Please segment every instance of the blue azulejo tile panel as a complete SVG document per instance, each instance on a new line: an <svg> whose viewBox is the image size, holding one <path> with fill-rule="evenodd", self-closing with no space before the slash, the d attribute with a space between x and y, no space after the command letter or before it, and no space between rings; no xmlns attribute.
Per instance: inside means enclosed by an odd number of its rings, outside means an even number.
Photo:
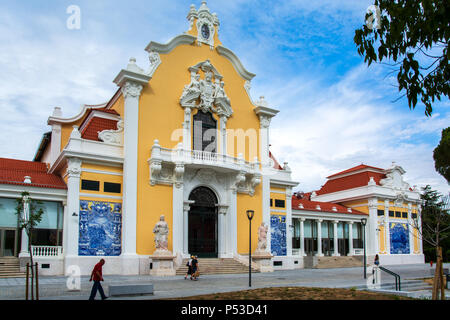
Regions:
<svg viewBox="0 0 450 320"><path fill-rule="evenodd" d="M121 254L122 207L121 203L115 203L96 201L80 200L79 229L79 256L117 256Z"/></svg>
<svg viewBox="0 0 450 320"><path fill-rule="evenodd" d="M409 236L408 225L405 223L400 223L390 222L390 240L391 254L410 254Z"/></svg>
<svg viewBox="0 0 450 320"><path fill-rule="evenodd" d="M286 217L283 215L271 215L271 253L275 256L284 256L287 254L286 241Z"/></svg>

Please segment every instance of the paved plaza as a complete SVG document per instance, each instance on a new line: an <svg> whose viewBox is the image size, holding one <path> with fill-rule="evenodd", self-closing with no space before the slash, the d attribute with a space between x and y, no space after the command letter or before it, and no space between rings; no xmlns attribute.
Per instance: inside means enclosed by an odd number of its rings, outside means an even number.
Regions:
<svg viewBox="0 0 450 320"><path fill-rule="evenodd" d="M181 298L196 295L245 290L249 289L248 282L248 274L241 274L225 275L204 275L197 281L184 280L183 276L162 277L146 276L128 276L116 275L104 276L105 280L102 284L108 296L108 285L117 284L150 283L154 285L154 294L145 296L117 297L110 297L111 300L138 299L148 300L152 299ZM312 269L304 269L276 271L272 273L260 273L252 274L252 288L295 286L339 288L352 288L363 289L367 282L363 277L363 270L360 266L356 268ZM46 277L42 275L39 279L40 300L88 300L92 284L87 276L82 276L80 280L81 289L77 291L72 291L67 288L68 277L58 276ZM432 270L429 264L416 264L412 265L402 265L384 266L399 274L404 284L417 279L430 278ZM19 300L25 298L25 278L10 278L8 279L0 279L0 300ZM394 283L393 277L382 272L382 284ZM432 292L423 292L422 296L427 297ZM444 268L448 268L450 264L445 264Z"/></svg>

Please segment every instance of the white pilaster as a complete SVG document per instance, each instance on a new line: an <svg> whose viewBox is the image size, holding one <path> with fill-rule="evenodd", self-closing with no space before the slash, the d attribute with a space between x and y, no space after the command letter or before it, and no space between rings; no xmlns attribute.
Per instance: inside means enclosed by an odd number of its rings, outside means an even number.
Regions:
<svg viewBox="0 0 450 320"><path fill-rule="evenodd" d="M137 189L137 168L138 146L139 105L140 95L144 86L147 84L151 77L144 74L144 71L135 64L136 60L132 58L126 69L122 70L115 79L114 82L121 88L124 99L124 141L123 152L124 156L123 173L123 201L122 210L122 274L139 274L139 268L138 257L136 253Z"/></svg>
<svg viewBox="0 0 450 320"><path fill-rule="evenodd" d="M184 114L183 131L183 148L186 150L191 150L191 123L191 108L185 106L184 110Z"/></svg>
<svg viewBox="0 0 450 320"><path fill-rule="evenodd" d="M67 272L67 268L75 261L77 261L78 253L79 231L79 215L80 201L79 197L81 169L82 161L78 158L69 158L67 172L68 176L67 187L67 204L64 219L66 222L66 229L63 231L67 233L66 249L64 253L65 257L65 272Z"/></svg>
<svg viewBox="0 0 450 320"><path fill-rule="evenodd" d="M385 200L384 219L385 234L385 238L386 254L390 255L390 237L389 218L389 200Z"/></svg>
<svg viewBox="0 0 450 320"><path fill-rule="evenodd" d="M188 249L188 223L190 205L195 202L191 200L186 200L188 201L184 201L183 206L183 252L184 256L189 254Z"/></svg>
<svg viewBox="0 0 450 320"><path fill-rule="evenodd" d="M369 212L368 223L367 221L366 230L367 235L366 239L368 239L366 250L367 250L367 255L376 255L379 251L378 246L379 248L379 241L377 235L376 229L378 228L377 214L378 202L378 198L370 198L368 202Z"/></svg>
<svg viewBox="0 0 450 320"><path fill-rule="evenodd" d="M292 223L292 189L290 188L286 188L286 242L287 240L286 246L287 252L287 256L292 256L292 227L291 229Z"/></svg>
<svg viewBox="0 0 450 320"><path fill-rule="evenodd" d="M219 238L218 245L218 252L219 258L226 257L227 251L227 235L226 220L226 216L228 208L228 205L218 205L218 240Z"/></svg>
<svg viewBox="0 0 450 320"><path fill-rule="evenodd" d="M410 254L414 254L414 231L412 217L411 218L412 212L412 205L413 204L409 203L407 213L408 211L407 223L409 235L409 240Z"/></svg>
<svg viewBox="0 0 450 320"><path fill-rule="evenodd" d="M173 192L173 223L172 232L173 246L172 251L174 255L184 252L184 212L185 206L183 200L183 194L184 190L183 183L177 186L174 184L172 188Z"/></svg>
<svg viewBox="0 0 450 320"><path fill-rule="evenodd" d="M218 139L220 142L220 147L219 152L224 155L227 155L227 131L226 129L227 117L223 115L220 118L220 138Z"/></svg>

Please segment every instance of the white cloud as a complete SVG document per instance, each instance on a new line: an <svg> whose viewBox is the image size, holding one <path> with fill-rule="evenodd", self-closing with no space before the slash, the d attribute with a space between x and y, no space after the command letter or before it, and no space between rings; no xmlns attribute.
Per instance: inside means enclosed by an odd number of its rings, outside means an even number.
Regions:
<svg viewBox="0 0 450 320"><path fill-rule="evenodd" d="M334 85L327 87L320 82L307 85L307 93L303 90L290 90L294 87L302 87L306 82L304 78L293 79L284 87L278 87L270 92L270 96L281 96L276 106L283 111L273 120L270 136L272 145L271 149L279 162L288 161L293 173L293 178L300 182L298 189L305 191L318 190L326 181L326 176L362 163L383 168L389 167L393 160L407 171L406 178L411 185L423 186L429 184L442 192L448 192L448 186L445 180L435 172L432 151L436 147L429 143L416 141L423 133L438 134L444 125L449 123L450 112L443 116L438 114L430 118L426 118L421 114L407 113L406 110L399 112L393 104L380 102L378 88L371 88L361 84L367 75L366 68L359 66L348 72L344 78Z"/></svg>

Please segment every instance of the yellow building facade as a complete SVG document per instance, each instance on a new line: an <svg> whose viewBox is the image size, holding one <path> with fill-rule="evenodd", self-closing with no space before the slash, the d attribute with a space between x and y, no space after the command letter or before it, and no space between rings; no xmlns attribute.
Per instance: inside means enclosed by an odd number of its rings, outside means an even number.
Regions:
<svg viewBox="0 0 450 320"><path fill-rule="evenodd" d="M173 269L192 254L202 257L241 259L257 249L258 239L257 229L262 223L271 228L271 219L284 225L284 240L276 239L275 247L289 247L287 221L277 216L289 216L292 190L298 183L291 180L291 173L288 166L275 166L274 161L269 155L269 133L270 121L278 112L261 97L255 101L250 95L251 80L255 75L246 70L236 55L219 41L219 19L204 3L197 9L192 5L188 14L189 30L164 44L150 42L146 48L150 59L147 68L141 68L133 57L113 81L120 88L106 104L84 106L79 114L70 118L64 118L57 107L47 123L52 127L51 140L45 147L41 161L49 163L51 173L62 176L67 185L67 203L65 207L65 232L64 265L80 265L82 274L87 273L98 256L106 257L105 273L146 274L152 266L157 245L153 229L163 215L169 231L167 235L167 251L173 255ZM252 222L254 232L249 233L248 209L255 212ZM284 201L283 208L271 208L270 201ZM267 252L271 252L271 234L269 232ZM249 235L253 245L249 249Z"/></svg>

